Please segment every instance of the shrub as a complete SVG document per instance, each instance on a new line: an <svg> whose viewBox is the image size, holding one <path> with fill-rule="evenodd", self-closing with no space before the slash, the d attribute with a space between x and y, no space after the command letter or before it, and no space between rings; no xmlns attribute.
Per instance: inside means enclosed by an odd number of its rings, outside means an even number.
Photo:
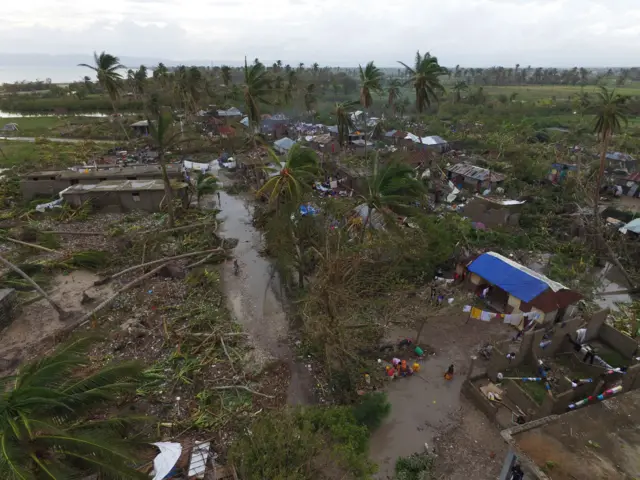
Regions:
<svg viewBox="0 0 640 480"><path fill-rule="evenodd" d="M356 420L361 424L365 426L370 430L374 430L378 428L382 422L389 414L391 410L391 405L388 400L385 392L372 392L364 395L359 403L353 407L353 413Z"/></svg>
<svg viewBox="0 0 640 480"><path fill-rule="evenodd" d="M435 458L431 455L427 453L417 453L407 457L399 457L396 462L395 471L395 480L430 480L434 479L434 470Z"/></svg>

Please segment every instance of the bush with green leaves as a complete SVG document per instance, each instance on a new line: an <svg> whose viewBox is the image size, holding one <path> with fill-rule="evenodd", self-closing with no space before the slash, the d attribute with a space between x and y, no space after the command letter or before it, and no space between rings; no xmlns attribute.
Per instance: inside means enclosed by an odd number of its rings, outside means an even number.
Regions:
<svg viewBox="0 0 640 480"><path fill-rule="evenodd" d="M388 400L386 393L382 392L371 392L362 396L360 402L353 407L353 412L354 416L359 423L365 426L370 430L374 430L378 428L382 422L389 414L391 410L391 405Z"/></svg>
<svg viewBox="0 0 640 480"><path fill-rule="evenodd" d="M229 455L230 461L236 468L240 477L246 480L261 480L265 479L278 480L315 480L339 478L350 479L365 479L375 472L375 465L368 460L369 430L357 422L350 408L342 407L313 407L271 412L263 416L252 425L249 430L232 445Z"/></svg>
<svg viewBox="0 0 640 480"><path fill-rule="evenodd" d="M407 457L399 457L396 462L394 480L431 480L435 479L434 472L435 457L427 453L417 453Z"/></svg>

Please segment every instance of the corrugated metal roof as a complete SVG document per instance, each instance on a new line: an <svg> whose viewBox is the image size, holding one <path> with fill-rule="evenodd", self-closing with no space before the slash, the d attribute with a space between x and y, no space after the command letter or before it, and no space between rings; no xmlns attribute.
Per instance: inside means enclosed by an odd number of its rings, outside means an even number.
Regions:
<svg viewBox="0 0 640 480"><path fill-rule="evenodd" d="M609 152L606 154L606 158L610 160L621 161L626 162L631 161L635 161L634 157L628 154L620 152Z"/></svg>
<svg viewBox="0 0 640 480"><path fill-rule="evenodd" d="M467 267L469 271L478 275L490 283L499 287L511 295L525 302L530 302L548 289L554 292L568 289L561 284L550 279L545 276L495 252L488 252L479 256Z"/></svg>
<svg viewBox="0 0 640 480"><path fill-rule="evenodd" d="M636 182L636 183L640 182L640 172L636 172L631 174L624 180L629 181Z"/></svg>
<svg viewBox="0 0 640 480"><path fill-rule="evenodd" d="M476 180L485 181L491 176L491 182L499 182L504 180L505 176L499 173L493 172L487 169L464 163L461 163L447 167L447 170L453 173L472 178Z"/></svg>
<svg viewBox="0 0 640 480"><path fill-rule="evenodd" d="M278 140L274 142L274 145L279 148L285 150L289 150L296 142L287 137Z"/></svg>

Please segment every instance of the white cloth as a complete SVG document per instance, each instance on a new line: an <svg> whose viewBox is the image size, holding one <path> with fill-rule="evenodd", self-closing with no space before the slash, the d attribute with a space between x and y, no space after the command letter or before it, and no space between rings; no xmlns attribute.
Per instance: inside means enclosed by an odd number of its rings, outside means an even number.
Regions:
<svg viewBox="0 0 640 480"><path fill-rule="evenodd" d="M170 473L180 457L182 451L182 447L180 443L168 442L159 442L153 443L161 452L154 458L154 475L153 480L162 480Z"/></svg>
<svg viewBox="0 0 640 480"><path fill-rule="evenodd" d="M576 342L581 345L585 342L587 330L585 328L581 328L581 329L576 330Z"/></svg>
<svg viewBox="0 0 640 480"><path fill-rule="evenodd" d="M492 319L496 317L496 314L491 312L483 311L480 317L480 320L488 322L492 320Z"/></svg>
<svg viewBox="0 0 640 480"><path fill-rule="evenodd" d="M469 313L470 312L472 307L469 305L465 305L463 308L463 312L465 313Z"/></svg>

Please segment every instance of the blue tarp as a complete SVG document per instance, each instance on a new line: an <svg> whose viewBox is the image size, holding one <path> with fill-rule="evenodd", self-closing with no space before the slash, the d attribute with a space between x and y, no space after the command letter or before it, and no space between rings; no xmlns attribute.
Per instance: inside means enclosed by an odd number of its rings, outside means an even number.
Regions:
<svg viewBox="0 0 640 480"><path fill-rule="evenodd" d="M529 302L538 296L546 290L550 288L543 280L517 268L499 257L485 253L481 255L468 266L469 271L478 275L490 283L499 287L511 295L525 302Z"/></svg>

